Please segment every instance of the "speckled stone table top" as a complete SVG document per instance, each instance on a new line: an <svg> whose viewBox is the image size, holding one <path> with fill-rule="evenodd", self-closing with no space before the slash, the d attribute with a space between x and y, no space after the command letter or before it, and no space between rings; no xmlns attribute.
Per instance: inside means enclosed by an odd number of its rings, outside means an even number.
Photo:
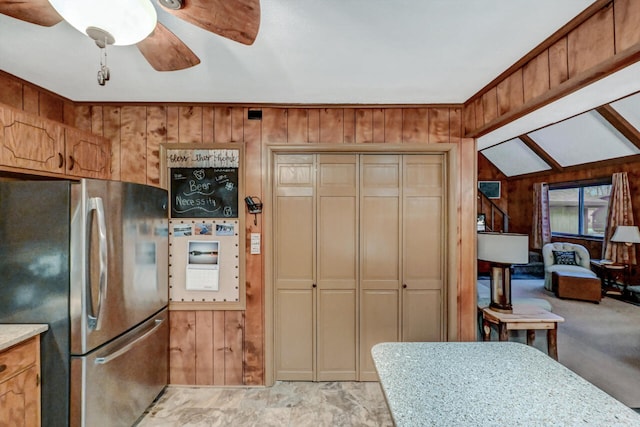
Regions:
<svg viewBox="0 0 640 427"><path fill-rule="evenodd" d="M0 351L1 351L48 330L48 324L0 324Z"/></svg>
<svg viewBox="0 0 640 427"><path fill-rule="evenodd" d="M640 426L640 415L595 386L533 347L513 342L450 342L446 343L382 343L373 347L372 354L386 400L397 427L417 426Z"/></svg>

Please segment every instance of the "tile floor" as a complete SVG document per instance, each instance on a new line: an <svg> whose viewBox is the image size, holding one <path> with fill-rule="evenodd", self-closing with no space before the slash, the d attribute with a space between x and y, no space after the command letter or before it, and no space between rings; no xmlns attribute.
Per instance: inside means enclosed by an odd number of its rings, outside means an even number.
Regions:
<svg viewBox="0 0 640 427"><path fill-rule="evenodd" d="M334 427L351 426L393 426L379 383L365 382L278 382L272 387L234 387L230 388L210 387L187 387L169 386L138 422L137 427L230 426L275 426L279 427L328 426Z"/></svg>

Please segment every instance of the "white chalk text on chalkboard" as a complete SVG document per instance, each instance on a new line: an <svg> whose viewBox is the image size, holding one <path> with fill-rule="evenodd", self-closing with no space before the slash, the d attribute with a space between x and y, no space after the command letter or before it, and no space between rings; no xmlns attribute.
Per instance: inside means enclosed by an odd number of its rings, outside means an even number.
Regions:
<svg viewBox="0 0 640 427"><path fill-rule="evenodd" d="M218 168L171 168L172 218L233 218L238 216L238 169L226 167Z"/></svg>

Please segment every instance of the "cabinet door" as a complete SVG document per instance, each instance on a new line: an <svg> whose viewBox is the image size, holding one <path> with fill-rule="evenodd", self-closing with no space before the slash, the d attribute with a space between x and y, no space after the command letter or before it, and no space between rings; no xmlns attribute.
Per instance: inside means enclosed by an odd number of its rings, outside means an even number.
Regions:
<svg viewBox="0 0 640 427"><path fill-rule="evenodd" d="M65 148L64 143L64 126L57 124L3 106L0 110L0 163L5 166L28 169L38 171L52 172L65 174L64 159Z"/></svg>
<svg viewBox="0 0 640 427"><path fill-rule="evenodd" d="M37 366L33 365L32 367L23 372L0 384L0 422L0 427L32 427L40 425L40 388L38 382L38 374L39 370Z"/></svg>
<svg viewBox="0 0 640 427"><path fill-rule="evenodd" d="M371 347L380 342L394 342L399 340L399 294L401 273L400 232L401 207L400 198L401 191L400 156L394 155L362 155L361 160L360 222L360 380L368 381L377 380L377 376L371 355Z"/></svg>
<svg viewBox="0 0 640 427"><path fill-rule="evenodd" d="M274 243L274 279L275 293L274 322L275 376L276 380L293 380L310 381L314 380L315 349L315 323L316 319L314 301L316 243L315 239L314 164L312 155L279 155L276 160L275 170Z"/></svg>
<svg viewBox="0 0 640 427"><path fill-rule="evenodd" d="M444 255L446 248L444 235L445 187L442 155L412 155L403 157L403 222L402 275L403 279L402 302L402 341L441 341L443 337L443 323Z"/></svg>
<svg viewBox="0 0 640 427"><path fill-rule="evenodd" d="M73 129L65 128L66 169L67 174L81 177L109 179L111 175L111 153L109 140Z"/></svg>
<svg viewBox="0 0 640 427"><path fill-rule="evenodd" d="M317 295L316 301L317 311L317 381L352 381L357 379L357 323L358 215L357 183L358 179L356 155L350 154L318 155L317 168Z"/></svg>

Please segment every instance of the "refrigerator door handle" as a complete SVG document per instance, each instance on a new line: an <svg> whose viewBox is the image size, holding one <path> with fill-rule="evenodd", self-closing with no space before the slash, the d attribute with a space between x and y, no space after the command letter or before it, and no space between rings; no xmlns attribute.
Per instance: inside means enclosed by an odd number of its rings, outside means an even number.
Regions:
<svg viewBox="0 0 640 427"><path fill-rule="evenodd" d="M95 330L100 330L102 317L101 315L104 309L104 301L107 295L108 283L107 279L108 265L107 234L104 208L102 199L98 197L93 197L88 200L87 218L88 226L87 234L91 237L93 224L92 217L92 212L95 211L98 226L99 250L99 288L97 314L94 309L91 297L87 298L89 309L88 319L89 327ZM91 292L91 275L88 271L87 278L87 285L88 296ZM85 256L90 257L89 248ZM91 262L87 262L88 267Z"/></svg>
<svg viewBox="0 0 640 427"><path fill-rule="evenodd" d="M132 349L133 347L142 342L146 338L154 333L161 326L165 319L155 319L155 323L153 327L135 340L104 357L97 357L95 360L95 364L100 364L104 365L126 353Z"/></svg>

